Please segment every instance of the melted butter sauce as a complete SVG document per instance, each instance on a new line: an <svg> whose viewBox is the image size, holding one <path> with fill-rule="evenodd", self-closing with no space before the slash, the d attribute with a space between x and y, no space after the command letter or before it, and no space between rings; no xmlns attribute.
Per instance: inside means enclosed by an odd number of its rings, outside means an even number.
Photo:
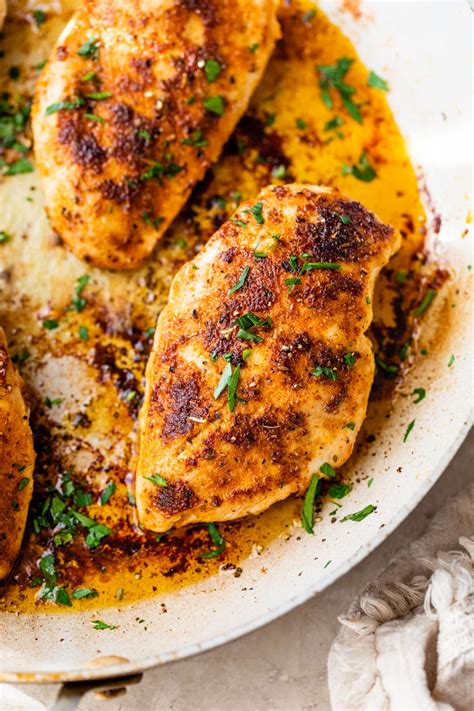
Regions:
<svg viewBox="0 0 474 711"><path fill-rule="evenodd" d="M160 541L136 527L134 504L130 503L136 418L143 392L144 369L153 338L148 331L166 302L170 281L180 266L203 246L207 238L234 210L239 199L254 197L265 184L293 181L337 186L401 231L404 246L380 278L374 302L373 344L383 361L402 366L409 352L414 323L407 315L419 301L426 284L424 265L425 220L414 171L383 91L367 86L368 69L361 63L349 39L318 10L309 18L307 2L290 2L281 7L282 38L250 106L219 161L196 191L151 260L136 272L119 274L104 273L80 262L54 240L44 216L36 174L5 178L0 188L2 204L8 205L0 227L14 236L1 250L2 272L0 318L8 333L12 354L30 353L20 366L31 396L37 456L34 498L22 554L3 595L2 606L9 611L63 612L72 609L38 601L38 560L45 550L52 551L51 531L43 528L36 534L32 524L52 486L57 486L68 469L75 484L93 495L93 504L80 511L114 529L97 549L89 551L80 532L71 543L55 548L58 582L70 592L85 587L97 590L99 597L74 601L74 610L95 609L179 589L223 568L237 577L247 557L280 535L298 535L301 530L292 526L302 503L292 498L257 517L218 526L228 545L222 557L202 561L198 554L213 547L204 526L162 537ZM27 4L17 1L14 16L6 25L0 71L10 92L30 97L38 72L34 66L45 59L76 3L63 3L63 15L48 14L48 21L38 30L22 9ZM333 64L343 56L354 60L345 80L356 89L354 100L361 105L362 125L351 119L333 90L334 109L328 109L321 98L315 66ZM388 410L395 379L379 370L369 409L368 426ZM356 165L363 150L378 173L376 179L366 183L342 172L343 165ZM87 303L80 312L68 310L79 276L91 277L82 294ZM97 501L107 482L113 482L117 490L103 507ZM344 119L337 132L324 127L335 115ZM21 67L20 79L14 83L7 78L11 65ZM59 328L49 331L42 327L43 319L59 319ZM409 277L401 284L395 276L401 269ZM80 337L79 328L87 328L87 340ZM281 173L285 167L284 181L271 176ZM349 477L352 463L343 468ZM46 399L62 401L47 406ZM367 429L360 438L363 443L369 434Z"/></svg>

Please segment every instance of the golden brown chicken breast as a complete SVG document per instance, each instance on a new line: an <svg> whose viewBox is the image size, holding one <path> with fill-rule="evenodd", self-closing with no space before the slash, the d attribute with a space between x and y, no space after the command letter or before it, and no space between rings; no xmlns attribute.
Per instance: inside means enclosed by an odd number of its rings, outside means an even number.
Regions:
<svg viewBox="0 0 474 711"><path fill-rule="evenodd" d="M77 255L101 267L124 270L138 266L149 254L186 201L194 185L202 178L208 166L219 157L222 147L245 110L268 61L280 31L276 19L277 0L86 0L62 34L37 84L33 118L36 160L43 182L47 212L53 228Z"/></svg>
<svg viewBox="0 0 474 711"><path fill-rule="evenodd" d="M8 575L20 549L33 489L33 471L35 458L32 433L29 424L29 412L22 395L22 381L8 354L6 338L0 327L0 480L2 491L0 499L0 580Z"/></svg>
<svg viewBox="0 0 474 711"><path fill-rule="evenodd" d="M294 492L304 493L313 473L330 473L349 458L365 413L374 373L374 357L366 332L372 320L371 298L377 274L399 246L400 236L360 205L329 189L298 185L265 188L255 202L243 204L229 221L216 232L196 258L184 266L173 281L168 304L160 316L147 372L147 387L140 419L140 443L135 495L141 524L158 532L196 522L222 521L257 513Z"/></svg>

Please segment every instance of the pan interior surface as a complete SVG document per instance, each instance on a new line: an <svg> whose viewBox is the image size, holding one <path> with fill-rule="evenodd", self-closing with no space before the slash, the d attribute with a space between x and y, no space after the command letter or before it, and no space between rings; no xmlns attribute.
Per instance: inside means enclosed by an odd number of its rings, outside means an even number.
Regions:
<svg viewBox="0 0 474 711"><path fill-rule="evenodd" d="M298 32L313 33L326 26L325 11L354 44L365 66L377 70L390 84L389 102L416 169L426 210L431 252L452 277L444 287L443 298L435 299L419 336L419 355L397 391L391 410L373 404L368 416L367 435L344 471L355 485L343 506L344 515L376 505L376 512L358 522L331 515L335 503L323 501L314 536L307 536L297 522L300 502L291 500L270 515L238 525L228 567L216 562L200 575L188 567L184 584L159 585L156 594L142 595L142 579L149 583L154 570L139 574L128 557L116 577L127 581L130 602L108 595L105 607L92 600L66 613L49 614L47 606L36 610L30 604L35 592L25 590L18 615L7 603L0 615L0 679L7 681L48 681L116 675L172 660L216 646L268 622L334 582L376 546L401 522L433 485L461 443L469 425L471 404L467 392L472 354L470 307L471 279L471 248L467 234L470 203L470 102L465 87L469 81L469 9L466 3L363 3L358 17L341 10L337 3L325 3L301 13L301 28L287 33L296 40ZM66 308L85 266L57 245L52 249L35 173L6 179L0 193L6 225L0 226L22 240L21 260L15 265L29 291L38 288L44 306L54 297L57 310ZM188 215L178 221L164 247L140 273L125 277L90 270L92 287L117 308L106 327L115 348L127 348L126 339L115 320L126 315L127 300L151 301L141 314L144 332L165 300L172 274L214 226L203 213L217 219L220 205L204 187L189 227ZM102 418L100 430L89 435L81 422L75 427L92 453L99 439L124 482L116 495L127 501L124 441L133 436L134 404L125 394L140 389L140 364L125 385L107 381L102 396L120 399L124 414L114 440L109 437L110 423ZM45 398L38 383L66 380L77 343L64 344L54 332L45 350L32 334L27 347L38 354L42 375L26 362L23 371L37 398ZM280 48L238 134L251 143L255 122L279 121L273 91L287 60ZM261 136L271 159L246 168L245 177L254 169L263 183L269 181L280 165L290 172L284 156L312 151L301 142L278 153L265 127ZM17 354L25 347L15 321L24 316L21 305L6 288L0 314ZM220 188L226 187L230 210L240 158L232 145L217 167ZM342 189L380 213L380 194L350 177L332 178ZM79 360L69 396L87 400L95 382L90 360ZM94 658L119 655L129 661L97 668ZM299 160L297 179L313 180L315 168ZM7 248L19 258L18 245L1 246L2 273L10 266ZM305 82L306 60L295 51L293 68ZM37 54L36 64L45 58L38 53L50 40L38 37L38 43L25 49ZM98 310L94 310L87 330L103 327ZM425 400L415 405L412 393L417 387L426 390ZM56 417L67 415L60 404L46 425L57 427ZM194 536L192 545L206 545L205 535L198 531ZM391 190L390 165L379 169ZM68 315L71 328L80 328L79 314ZM51 316L39 309L32 314L32 321ZM38 251L50 254L49 264L37 260ZM110 628L94 630L93 620L104 621ZM353 162L359 157L359 144L353 143ZM251 194L256 186L251 182L240 187ZM439 56L440 42L451 50ZM338 56L329 54L324 60L332 64ZM288 9L288 29L295 24ZM293 119L305 108L297 105ZM369 136L360 135L361 147ZM314 73L315 97L319 91Z"/></svg>

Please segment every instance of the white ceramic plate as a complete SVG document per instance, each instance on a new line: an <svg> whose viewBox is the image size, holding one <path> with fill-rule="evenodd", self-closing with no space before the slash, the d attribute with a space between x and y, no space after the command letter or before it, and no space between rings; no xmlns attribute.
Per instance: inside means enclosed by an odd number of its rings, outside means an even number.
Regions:
<svg viewBox="0 0 474 711"><path fill-rule="evenodd" d="M353 40L364 62L390 80L390 101L416 167L420 168L443 224L439 237L443 257L457 273L452 315L442 329L435 349L416 365L403 389L407 393L419 386L427 388L428 396L415 410L411 398L400 396L390 419L383 423L379 436L357 467L374 480L373 486L357 485L350 496L353 512L375 503L378 512L361 522L332 523L325 514L315 536L294 536L288 541L277 539L260 555L247 560L241 579L222 574L178 593L115 610L107 609L107 622L120 627L99 637L90 627L90 614L1 616L0 624L2 680L46 681L119 675L181 658L229 641L274 619L328 586L382 542L429 491L463 440L470 424L472 343L470 310L471 246L467 237L462 238L470 205L470 11L466 2L383 2L362 4L364 17L356 22L350 13L341 12L339 3L323 3L323 7ZM128 663L86 670L88 662L99 653L126 656ZM416 424L406 444L402 441L408 423L416 417ZM147 631L135 622L137 616L151 622ZM164 601L169 614L159 614ZM450 356L455 355L455 363L448 368Z"/></svg>

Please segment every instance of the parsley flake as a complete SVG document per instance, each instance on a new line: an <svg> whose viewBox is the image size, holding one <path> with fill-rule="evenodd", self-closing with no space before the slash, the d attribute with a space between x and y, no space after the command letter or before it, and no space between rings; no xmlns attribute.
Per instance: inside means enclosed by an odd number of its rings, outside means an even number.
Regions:
<svg viewBox="0 0 474 711"><path fill-rule="evenodd" d="M368 83L366 84L370 87L379 89L385 91L389 91L389 87L388 82L379 76L373 71L370 71L368 78Z"/></svg>
<svg viewBox="0 0 474 711"><path fill-rule="evenodd" d="M413 315L418 318L420 316L425 312L432 302L438 293L432 289L428 289L421 302L415 310Z"/></svg>
<svg viewBox="0 0 474 711"><path fill-rule="evenodd" d="M243 211L248 214L252 214L255 219L257 223L261 225L265 223L263 216L263 203L259 200L255 205Z"/></svg>
<svg viewBox="0 0 474 711"><path fill-rule="evenodd" d="M222 69L221 64L217 60L213 59L207 59L204 66L204 70L206 77L207 81L210 83L214 82L220 74Z"/></svg>
<svg viewBox="0 0 474 711"><path fill-rule="evenodd" d="M168 485L166 479L160 475L156 473L148 477L143 477L146 479L157 485L161 486L162 487L167 487Z"/></svg>
<svg viewBox="0 0 474 711"><path fill-rule="evenodd" d="M377 509L378 507L370 504L360 511L350 514L345 516L341 521L349 521L347 520L353 521L360 522Z"/></svg>
<svg viewBox="0 0 474 711"><path fill-rule="evenodd" d="M339 94L344 106L353 119L359 123L362 123L362 117L359 108L354 102L352 97L356 89L345 82L345 78L354 60L344 57L337 60L335 65L318 65L317 68L320 78L319 84L321 92L321 97L324 103L329 109L333 108L333 100L330 93L330 89L335 89Z"/></svg>
<svg viewBox="0 0 474 711"><path fill-rule="evenodd" d="M245 266L238 281L229 289L228 294L231 295L244 286L246 282L250 270L250 266Z"/></svg>
<svg viewBox="0 0 474 711"><path fill-rule="evenodd" d="M326 462L321 465L319 469L321 473L331 478L332 478L336 477L336 473L335 469L328 463Z"/></svg>
<svg viewBox="0 0 474 711"><path fill-rule="evenodd" d="M207 98L203 100L203 104L206 110L220 117L223 116L225 108L224 105L224 99L220 96L213 96Z"/></svg>
<svg viewBox="0 0 474 711"><path fill-rule="evenodd" d="M328 379L335 381L337 380L337 376L335 371L328 367L317 365L311 372L310 370L311 374L317 377L324 375Z"/></svg>
<svg viewBox="0 0 474 711"><path fill-rule="evenodd" d="M92 36L77 50L77 54L82 57L89 58L95 60L98 58L99 48L100 44L98 39Z"/></svg>
<svg viewBox="0 0 474 711"><path fill-rule="evenodd" d="M200 554L198 557L202 559L211 559L217 557L222 554L226 546L224 538L222 537L214 523L208 523L207 527L209 535L216 548L214 549Z"/></svg>
<svg viewBox="0 0 474 711"><path fill-rule="evenodd" d="M343 175L352 175L361 182L370 182L377 177L377 173L374 167L369 163L366 152L364 150L360 156L357 164L350 166L344 164L342 170Z"/></svg>
<svg viewBox="0 0 474 711"><path fill-rule="evenodd" d="M314 502L320 487L320 480L319 476L315 474L312 477L308 488L306 492L301 514L301 522L304 529L308 534L314 534Z"/></svg>
<svg viewBox="0 0 474 711"><path fill-rule="evenodd" d="M115 625L111 625L100 620L92 620L91 623L94 629L99 630L113 630L119 628Z"/></svg>
<svg viewBox="0 0 474 711"><path fill-rule="evenodd" d="M426 390L423 388L415 388L411 394L412 396L416 395L416 399L414 400L414 404L417 404L423 400L426 396Z"/></svg>
<svg viewBox="0 0 474 711"><path fill-rule="evenodd" d="M416 421L414 418L409 424L406 430L403 438L403 442L405 443L414 427Z"/></svg>

